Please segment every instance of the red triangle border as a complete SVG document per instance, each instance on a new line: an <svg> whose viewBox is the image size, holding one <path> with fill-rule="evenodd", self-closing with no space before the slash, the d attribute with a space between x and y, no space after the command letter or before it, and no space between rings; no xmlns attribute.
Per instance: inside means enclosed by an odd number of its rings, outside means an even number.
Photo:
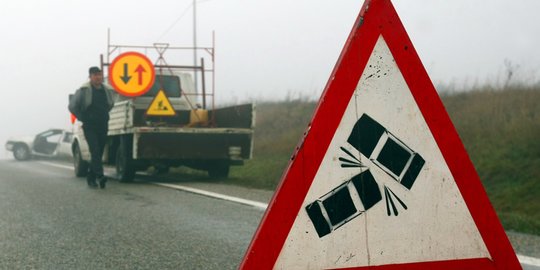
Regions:
<svg viewBox="0 0 540 270"><path fill-rule="evenodd" d="M489 252L492 258L463 259L448 261L416 262L378 266L346 268L350 269L517 269L521 267L474 168L458 135L390 0L367 0L363 6L323 93L315 112L310 126L299 144L259 226L242 262L239 269L272 269L277 259L307 193L359 80L365 66L380 35L384 38L437 144L440 149Z"/></svg>

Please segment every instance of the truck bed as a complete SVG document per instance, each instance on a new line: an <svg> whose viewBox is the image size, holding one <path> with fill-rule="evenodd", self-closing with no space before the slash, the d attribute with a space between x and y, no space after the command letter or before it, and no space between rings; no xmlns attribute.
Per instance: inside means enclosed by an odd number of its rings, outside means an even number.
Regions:
<svg viewBox="0 0 540 270"><path fill-rule="evenodd" d="M208 111L208 123L194 125L189 121L191 110L176 110L176 115L171 117L159 117L146 115L146 110L150 101L127 100L116 103L110 114L108 135L112 137L126 135L133 135L133 159L181 159L185 160L194 159L234 159L243 160L252 158L252 152L254 117L254 104L248 104L226 107ZM181 105L171 100L172 105L176 107Z"/></svg>

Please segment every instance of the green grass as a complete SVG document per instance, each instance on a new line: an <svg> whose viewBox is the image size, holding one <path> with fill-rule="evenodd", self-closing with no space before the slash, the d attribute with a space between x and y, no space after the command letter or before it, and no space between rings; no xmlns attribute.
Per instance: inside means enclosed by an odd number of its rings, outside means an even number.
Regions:
<svg viewBox="0 0 540 270"><path fill-rule="evenodd" d="M517 87L513 89L495 90L485 87L461 93L443 95L442 100L464 144L505 229L540 235L540 89ZM231 168L230 183L272 190L277 186L293 152L312 116L316 103L303 100L290 100L281 102L262 102L257 105L257 116L255 134L254 158L246 162L244 166Z"/></svg>
<svg viewBox="0 0 540 270"><path fill-rule="evenodd" d="M246 162L245 166L231 168L231 182L257 188L262 188L271 190L275 189L289 162L292 153L296 145L299 141L312 116L316 104L313 102L309 102L301 100L291 100L293 101L273 102L263 102L257 104L257 115L254 139L254 144L253 159Z"/></svg>
<svg viewBox="0 0 540 270"><path fill-rule="evenodd" d="M540 89L517 88L498 91L485 88L472 91L443 97L443 101L483 183L487 193L502 222L505 229L531 233L540 235Z"/></svg>

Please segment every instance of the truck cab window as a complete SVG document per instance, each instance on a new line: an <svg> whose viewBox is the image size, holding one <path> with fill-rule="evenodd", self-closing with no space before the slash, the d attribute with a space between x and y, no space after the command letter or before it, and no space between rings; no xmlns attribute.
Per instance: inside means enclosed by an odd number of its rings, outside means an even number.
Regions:
<svg viewBox="0 0 540 270"><path fill-rule="evenodd" d="M170 97L177 98L181 97L181 90L180 78L175 75L156 75L154 83L150 90L142 96L149 97L155 97L160 90L164 90L167 97L172 98Z"/></svg>

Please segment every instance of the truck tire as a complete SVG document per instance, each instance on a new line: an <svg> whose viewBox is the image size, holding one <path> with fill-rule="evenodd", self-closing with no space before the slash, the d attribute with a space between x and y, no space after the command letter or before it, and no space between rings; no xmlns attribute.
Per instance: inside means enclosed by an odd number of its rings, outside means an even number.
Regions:
<svg viewBox="0 0 540 270"><path fill-rule="evenodd" d="M219 160L221 161L216 161L212 162L208 169L208 173L209 177L214 178L227 178L229 174L230 165L228 161L224 160Z"/></svg>
<svg viewBox="0 0 540 270"><path fill-rule="evenodd" d="M24 144L18 144L14 147L13 152L13 154L14 158L20 161L22 161L30 159L30 151L28 147Z"/></svg>
<svg viewBox="0 0 540 270"><path fill-rule="evenodd" d="M129 136L122 136L120 139L120 143L117 151L116 158L116 168L117 176L120 182L132 182L134 178L135 174L135 168L134 163L132 157L132 138Z"/></svg>
<svg viewBox="0 0 540 270"><path fill-rule="evenodd" d="M88 162L84 161L82 158L81 152L79 147L77 143L74 147L73 153L74 169L75 175L78 177L85 177L88 173L88 166L89 166Z"/></svg>

